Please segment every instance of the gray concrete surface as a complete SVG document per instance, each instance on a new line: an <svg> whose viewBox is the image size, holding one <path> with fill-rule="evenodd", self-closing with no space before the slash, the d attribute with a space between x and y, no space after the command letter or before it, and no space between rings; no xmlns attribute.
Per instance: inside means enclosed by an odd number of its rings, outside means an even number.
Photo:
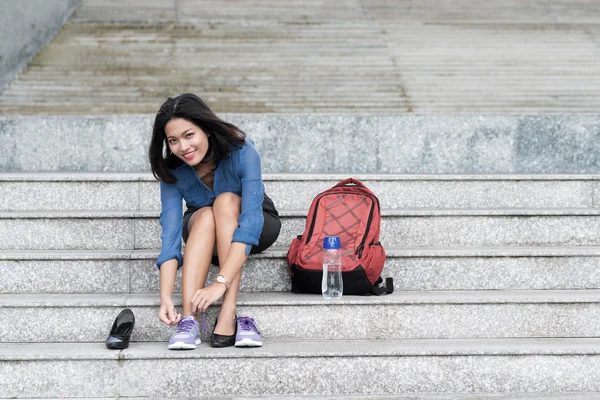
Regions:
<svg viewBox="0 0 600 400"><path fill-rule="evenodd" d="M426 210L384 210L381 225L381 241L388 246L415 247L477 247L532 246L600 246L600 233L597 228L600 218L600 209L504 210L481 209L475 210ZM0 250L129 250L155 249L160 248L160 226L158 222L158 211L146 212L80 212L76 211L62 212L0 212ZM282 222L280 234L274 246L287 247L296 236L305 232L306 216L304 211L280 213Z"/></svg>
<svg viewBox="0 0 600 400"><path fill-rule="evenodd" d="M568 289L600 289L600 271L597 267L600 257L600 247L554 247L516 248L410 249L386 246L387 259L381 276L394 278L394 288L399 291L483 290L532 289L545 290ZM120 294L154 292L159 292L159 274L155 264L159 251L0 251L0 294L54 293L85 293L94 294L111 293ZM240 287L242 292L267 292L290 291L291 284L286 257L287 248L275 248L258 255L252 255L244 265ZM218 271L217 267L211 267L207 282L215 281ZM181 292L181 270L174 289Z"/></svg>
<svg viewBox="0 0 600 400"><path fill-rule="evenodd" d="M360 180L378 196L382 208L389 209L431 208L442 209L515 208L541 209L548 208L600 208L600 175L394 175L390 174L374 175L350 174L346 175L262 174L266 192L279 210L307 210L317 194L334 186L341 180L350 176ZM137 210L160 210L159 184L151 174L143 173L0 173L0 209L5 211L100 210L130 211Z"/></svg>
<svg viewBox="0 0 600 400"><path fill-rule="evenodd" d="M467 0L457 2L364 0L283 2L264 0L232 3L220 0L146 0L120 1L86 0L77 14L0 97L0 114L84 114L98 117L0 117L0 171L29 172L29 179L0 179L0 248L0 342L0 355L0 397L142 397L218 395L338 395L424 398L434 392L437 398L544 398L593 398L600 390L598 339L600 335L598 175L534 177L538 174L599 174L597 113L600 102L599 54L600 6L592 1L540 0L485 3ZM166 96L184 91L198 92L221 115L241 126L258 143L266 172L299 172L295 178L271 177L266 188L281 201L285 226L278 249L253 258L246 265L238 312L255 317L266 341L264 348L212 350L204 343L196 352L167 352L165 342L173 331L157 322L157 274L153 265L158 245L156 182L119 175L79 179L61 172L148 172L146 154L153 113ZM396 278L396 294L380 298L347 297L333 305L316 296L291 296L282 247L304 228L305 208L311 197L334 180L299 176L313 172L382 173L368 183L386 203L382 228L389 256L384 274ZM127 352L109 352L101 346L117 312L130 306L138 317L134 339L159 343L134 342ZM436 341L391 339L416 337L447 338ZM397 113L440 114L400 118ZM387 173L438 175L390 177ZM47 180L39 171L60 172ZM290 198L290 186L303 193ZM483 340L447 339L484 336ZM217 313L210 308L209 325Z"/></svg>
<svg viewBox="0 0 600 400"><path fill-rule="evenodd" d="M361 340L407 338L452 338L457 339L480 338L511 338L556 337L593 338L600 336L600 290L518 290L514 291L483 291L399 292L379 297L344 296L340 301L326 301L319 295L293 294L288 292L276 293L239 293L236 311L240 314L254 317L263 339L308 340ZM116 315L125 307L130 308L136 316L136 329L132 337L134 341L167 341L174 331L174 327L167 327L158 321L157 315L160 299L157 293L127 295L105 294L79 294L57 295L39 294L17 295L0 295L0 338L4 342L103 342ZM33 318L43 320L44 324L34 324L25 331L16 328L8 322L18 319L29 320ZM212 305L207 313L208 333L202 333L203 338L209 337L218 309ZM175 300L177 307L181 306L180 300ZM77 324L84 319L87 324Z"/></svg>
<svg viewBox="0 0 600 400"><path fill-rule="evenodd" d="M240 126L256 144L262 159L263 173L334 173L343 174L376 173L417 174L594 174L600 172L600 119L598 114L542 115L444 115L428 116L359 114L355 115L333 114L306 115L300 114L222 114L224 119ZM104 116L41 116L29 117L7 116L0 118L0 172L86 172L149 172L147 154L153 120L153 115ZM44 140L31 145L31 132L43 132Z"/></svg>
<svg viewBox="0 0 600 400"><path fill-rule="evenodd" d="M5 374L8 384L1 387L0 395L4 397L81 396L82 392L95 397L139 396L144 398L202 396L260 396L264 398L294 398L305 395L315 398L336 394L338 399L354 394L379 399L429 400L436 399L468 400L481 399L540 399L544 398L571 399L591 399L599 389L597 340L543 339L492 340L465 340L336 341L312 342L311 346L287 341L272 342L270 346L256 349L212 349L203 343L197 351L179 352L167 351L164 343L134 344L128 350L120 352L106 350L95 344L82 344L74 348L69 344L0 345L0 373ZM194 384L178 384L192 373ZM63 380L64 373L69 373L74 382ZM216 388L212 382L225 382ZM242 375L240 368L247 365ZM325 377L324 370L332 372Z"/></svg>
<svg viewBox="0 0 600 400"><path fill-rule="evenodd" d="M81 4L82 0L0 0L0 51L0 94L13 79L33 58L40 50L50 42L63 26L73 11Z"/></svg>
<svg viewBox="0 0 600 400"><path fill-rule="evenodd" d="M282 2L275 0L257 0L235 3L224 0L107 1L87 0L55 39L29 65L27 69L0 97L0 113L57 114L153 113L168 96L186 91L198 93L218 112L285 113L339 112L432 113L550 113L597 112L600 105L600 23L600 8L594 0L544 0L489 2L462 0L457 2L360 0Z"/></svg>

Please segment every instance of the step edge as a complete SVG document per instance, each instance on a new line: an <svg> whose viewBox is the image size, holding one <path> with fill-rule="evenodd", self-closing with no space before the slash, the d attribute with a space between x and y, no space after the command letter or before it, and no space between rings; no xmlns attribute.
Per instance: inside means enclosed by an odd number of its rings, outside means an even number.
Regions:
<svg viewBox="0 0 600 400"><path fill-rule="evenodd" d="M353 177L365 182L370 181L465 181L483 182L488 181L576 181L600 181L600 174L402 174L364 173L311 173L307 174L287 173L264 173L263 182L298 181L317 182L330 181L334 183L348 177ZM34 173L22 172L0 172L0 183L5 182L157 182L150 172L66 172L38 172Z"/></svg>
<svg viewBox="0 0 600 400"><path fill-rule="evenodd" d="M165 342L132 342L127 350L106 350L103 343L0 343L0 361L25 361L60 360L65 361L87 359L101 360L180 359L267 358L357 358L436 356L440 357L457 356L493 356L504 357L517 356L600 356L600 338L489 338L485 339L385 339L363 340L293 340L268 340L263 347L241 350L236 348L214 349L203 343L195 350L184 352L168 351ZM301 343L302 350L289 349L289 345Z"/></svg>
<svg viewBox="0 0 600 400"><path fill-rule="evenodd" d="M411 208L401 209L381 209L381 218L392 217L512 217L574 216L600 216L600 208L591 208L497 208L466 209L454 208L431 208L415 209ZM158 219L160 212L157 208L157 210L138 210L120 211L110 210L106 211L100 210L83 210L61 211L57 210L49 211L40 210L30 211L0 211L0 219L124 219ZM284 218L306 218L308 210L300 209L279 210L279 217Z"/></svg>
<svg viewBox="0 0 600 400"><path fill-rule="evenodd" d="M506 257L530 257L534 258L549 257L589 257L600 256L600 246L543 246L509 247L505 246L493 247L463 247L459 248L429 247L411 247L385 246L387 258L483 258ZM45 261L74 260L155 260L160 253L160 249L145 249L141 250L0 250L0 261L32 261L36 260ZM249 259L286 259L288 247L273 247L258 254L250 254Z"/></svg>
<svg viewBox="0 0 600 400"><path fill-rule="evenodd" d="M341 300L332 301L324 300L321 295L299 294L288 292L240 292L237 301L238 306L323 307L321 306L340 307L371 305L385 306L444 305L491 305L514 304L600 304L600 289L555 289L551 290L541 289L511 289L509 290L458 290L436 291L397 291L385 296L344 296ZM0 309L13 308L94 308L117 307L160 307L160 297L158 292L144 292L142 293L76 293L58 294L48 293L0 294ZM181 295L174 292L173 301L176 307L181 305ZM215 302L216 307L221 302Z"/></svg>

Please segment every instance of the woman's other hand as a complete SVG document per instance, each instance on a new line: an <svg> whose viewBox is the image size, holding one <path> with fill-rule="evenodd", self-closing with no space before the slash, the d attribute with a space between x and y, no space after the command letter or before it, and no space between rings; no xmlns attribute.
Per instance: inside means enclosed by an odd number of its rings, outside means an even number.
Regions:
<svg viewBox="0 0 600 400"><path fill-rule="evenodd" d="M210 305L221 298L225 294L226 288L222 283L215 282L206 288L197 290L192 298L192 312L205 312Z"/></svg>
<svg viewBox="0 0 600 400"><path fill-rule="evenodd" d="M159 320L167 325L176 325L181 319L181 314L177 313L174 306L172 300L161 300L159 315Z"/></svg>

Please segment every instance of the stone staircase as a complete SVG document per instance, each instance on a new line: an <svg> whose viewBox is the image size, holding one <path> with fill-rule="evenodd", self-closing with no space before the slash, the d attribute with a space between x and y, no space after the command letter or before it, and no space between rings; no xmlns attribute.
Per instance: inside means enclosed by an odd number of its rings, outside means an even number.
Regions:
<svg viewBox="0 0 600 400"><path fill-rule="evenodd" d="M528 113L597 112L600 106L600 8L595 0L506 0L501 2L384 0L296 0L292 1L254 0L233 2L221 0L108 0L86 0L56 37L0 95L0 114L121 114L154 112L165 98L185 91L200 93L216 112L365 113Z"/></svg>
<svg viewBox="0 0 600 400"><path fill-rule="evenodd" d="M205 342L196 351L168 352L165 344L173 330L158 323L158 274L154 264L160 242L158 185L147 172L9 172L0 174L1 205L0 220L0 375L6 383L0 386L0 398L37 398L54 397L137 398L213 396L339 398L476 399L483 398L593 398L600 389L600 273L598 267L600 243L597 175L397 175L357 174L380 198L383 209L382 240L389 255L383 275L395 278L396 293L381 297L345 297L339 302L323 301L320 296L291 294L285 258L287 244L303 229L305 214L313 196L347 175L265 173L266 190L280 208L284 227L274 248L250 258L244 269L238 312L255 317L266 344L258 349L211 349ZM117 313L127 306L137 315L132 346L125 351L108 351L102 344ZM208 312L209 332L216 313L212 307Z"/></svg>
<svg viewBox="0 0 600 400"><path fill-rule="evenodd" d="M600 390L600 129L597 113L599 103L600 9L597 2L578 0L479 2L475 1L301 0L295 2L198 0L86 0L61 31L0 96L0 398L219 398L468 400L483 399L598 399ZM167 96L186 91L198 93L225 119L242 127L256 143L263 160L265 186L284 219L281 235L274 247L250 258L244 267L238 312L255 317L266 344L260 349L214 349L203 343L196 351L174 352L165 348L172 330L158 322L158 273L154 265L160 244L158 185L148 172L147 149L153 113ZM301 232L312 196L348 176L358 177L379 196L383 208L382 240L388 255L383 275L394 277L396 292L384 297L347 297L327 303L318 296L291 294L285 256L290 240ZM110 352L103 343L117 312L127 307L135 311L136 325L130 349ZM216 315L214 307L208 310L209 333Z"/></svg>

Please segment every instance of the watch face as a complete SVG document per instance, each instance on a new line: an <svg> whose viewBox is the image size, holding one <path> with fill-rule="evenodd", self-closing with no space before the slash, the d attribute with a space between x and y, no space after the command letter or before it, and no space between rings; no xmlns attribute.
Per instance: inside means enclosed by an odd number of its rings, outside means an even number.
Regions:
<svg viewBox="0 0 600 400"><path fill-rule="evenodd" d="M229 287L229 285L225 278L221 275L218 275L216 281L218 282L225 285L228 289Z"/></svg>

